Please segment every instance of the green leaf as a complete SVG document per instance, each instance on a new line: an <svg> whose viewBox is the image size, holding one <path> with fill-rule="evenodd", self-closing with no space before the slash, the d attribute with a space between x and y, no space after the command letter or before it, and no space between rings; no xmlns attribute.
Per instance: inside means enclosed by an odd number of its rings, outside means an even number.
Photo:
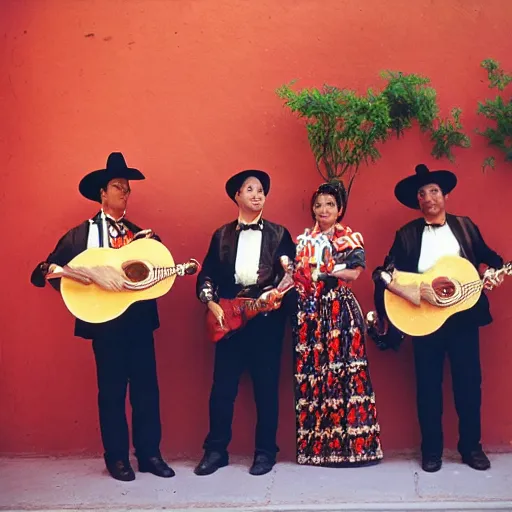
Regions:
<svg viewBox="0 0 512 512"><path fill-rule="evenodd" d="M478 102L477 113L487 119L491 124L483 130L476 129L476 132L486 138L489 145L498 149L505 155L504 160L508 162L512 160L512 97L505 98L499 95L492 99L487 99L483 102ZM490 88L496 87L502 92L512 81L512 75L508 74L500 67L499 62L489 59L485 59L480 65L487 70ZM484 170L489 167L495 168L495 161L494 157L489 157L484 160L483 165Z"/></svg>

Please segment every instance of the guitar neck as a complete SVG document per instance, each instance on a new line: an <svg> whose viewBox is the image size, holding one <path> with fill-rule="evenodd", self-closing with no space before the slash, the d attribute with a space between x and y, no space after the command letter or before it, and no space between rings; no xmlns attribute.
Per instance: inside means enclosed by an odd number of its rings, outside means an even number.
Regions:
<svg viewBox="0 0 512 512"><path fill-rule="evenodd" d="M177 270L175 266L173 267L155 267L154 271L158 278L162 279L170 277L176 274Z"/></svg>
<svg viewBox="0 0 512 512"><path fill-rule="evenodd" d="M155 267L154 269L155 277L160 280L160 279L164 279L172 276L177 274L180 275L184 275L186 268L185 264L179 264L172 267Z"/></svg>

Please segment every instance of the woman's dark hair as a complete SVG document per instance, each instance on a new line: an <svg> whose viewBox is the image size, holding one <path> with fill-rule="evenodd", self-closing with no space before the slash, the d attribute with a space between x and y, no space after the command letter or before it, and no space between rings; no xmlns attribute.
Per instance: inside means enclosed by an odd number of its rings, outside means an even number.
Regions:
<svg viewBox="0 0 512 512"><path fill-rule="evenodd" d="M344 209L346 205L346 190L342 182L330 182L321 184L318 188L313 194L311 200L310 209L312 216L313 221L316 221L315 215L313 210L316 201L319 195L329 195L333 196L336 202L338 210L342 210L340 214L337 218L337 223L341 220L344 214Z"/></svg>

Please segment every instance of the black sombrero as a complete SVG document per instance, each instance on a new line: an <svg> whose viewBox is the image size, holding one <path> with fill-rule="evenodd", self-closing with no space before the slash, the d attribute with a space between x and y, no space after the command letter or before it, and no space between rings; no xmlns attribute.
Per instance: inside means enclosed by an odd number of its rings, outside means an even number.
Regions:
<svg viewBox="0 0 512 512"><path fill-rule="evenodd" d="M236 174L229 179L226 183L225 188L228 195L235 202L235 195L240 189L247 178L251 177L255 177L261 182L265 196L267 196L270 188L270 179L269 175L265 172L260 170L245 170Z"/></svg>
<svg viewBox="0 0 512 512"><path fill-rule="evenodd" d="M101 202L100 189L105 188L109 181L115 178L124 178L128 180L145 180L144 175L137 169L133 168L129 168L126 164L124 157L121 152L114 152L109 155L105 169L96 170L88 174L80 181L79 188L80 193L85 197L93 201Z"/></svg>
<svg viewBox="0 0 512 512"><path fill-rule="evenodd" d="M457 183L457 177L453 172L446 170L442 170L430 171L425 164L418 164L415 169L415 174L408 177L402 180L396 185L394 193L399 202L412 209L419 209L417 194L419 189L425 185L432 183L438 184L445 195L452 191L455 187Z"/></svg>

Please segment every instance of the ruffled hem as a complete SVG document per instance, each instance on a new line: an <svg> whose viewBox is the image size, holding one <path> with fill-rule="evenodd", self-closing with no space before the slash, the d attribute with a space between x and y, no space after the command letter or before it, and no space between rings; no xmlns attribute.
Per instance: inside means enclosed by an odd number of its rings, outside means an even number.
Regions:
<svg viewBox="0 0 512 512"><path fill-rule="evenodd" d="M354 466L379 461L383 458L383 454L382 450L378 450L376 453L371 455L367 454L359 456L350 456L346 457L337 455L321 456L317 456L315 455L311 456L300 454L297 457L297 463L301 465L311 465L320 466L345 464Z"/></svg>

